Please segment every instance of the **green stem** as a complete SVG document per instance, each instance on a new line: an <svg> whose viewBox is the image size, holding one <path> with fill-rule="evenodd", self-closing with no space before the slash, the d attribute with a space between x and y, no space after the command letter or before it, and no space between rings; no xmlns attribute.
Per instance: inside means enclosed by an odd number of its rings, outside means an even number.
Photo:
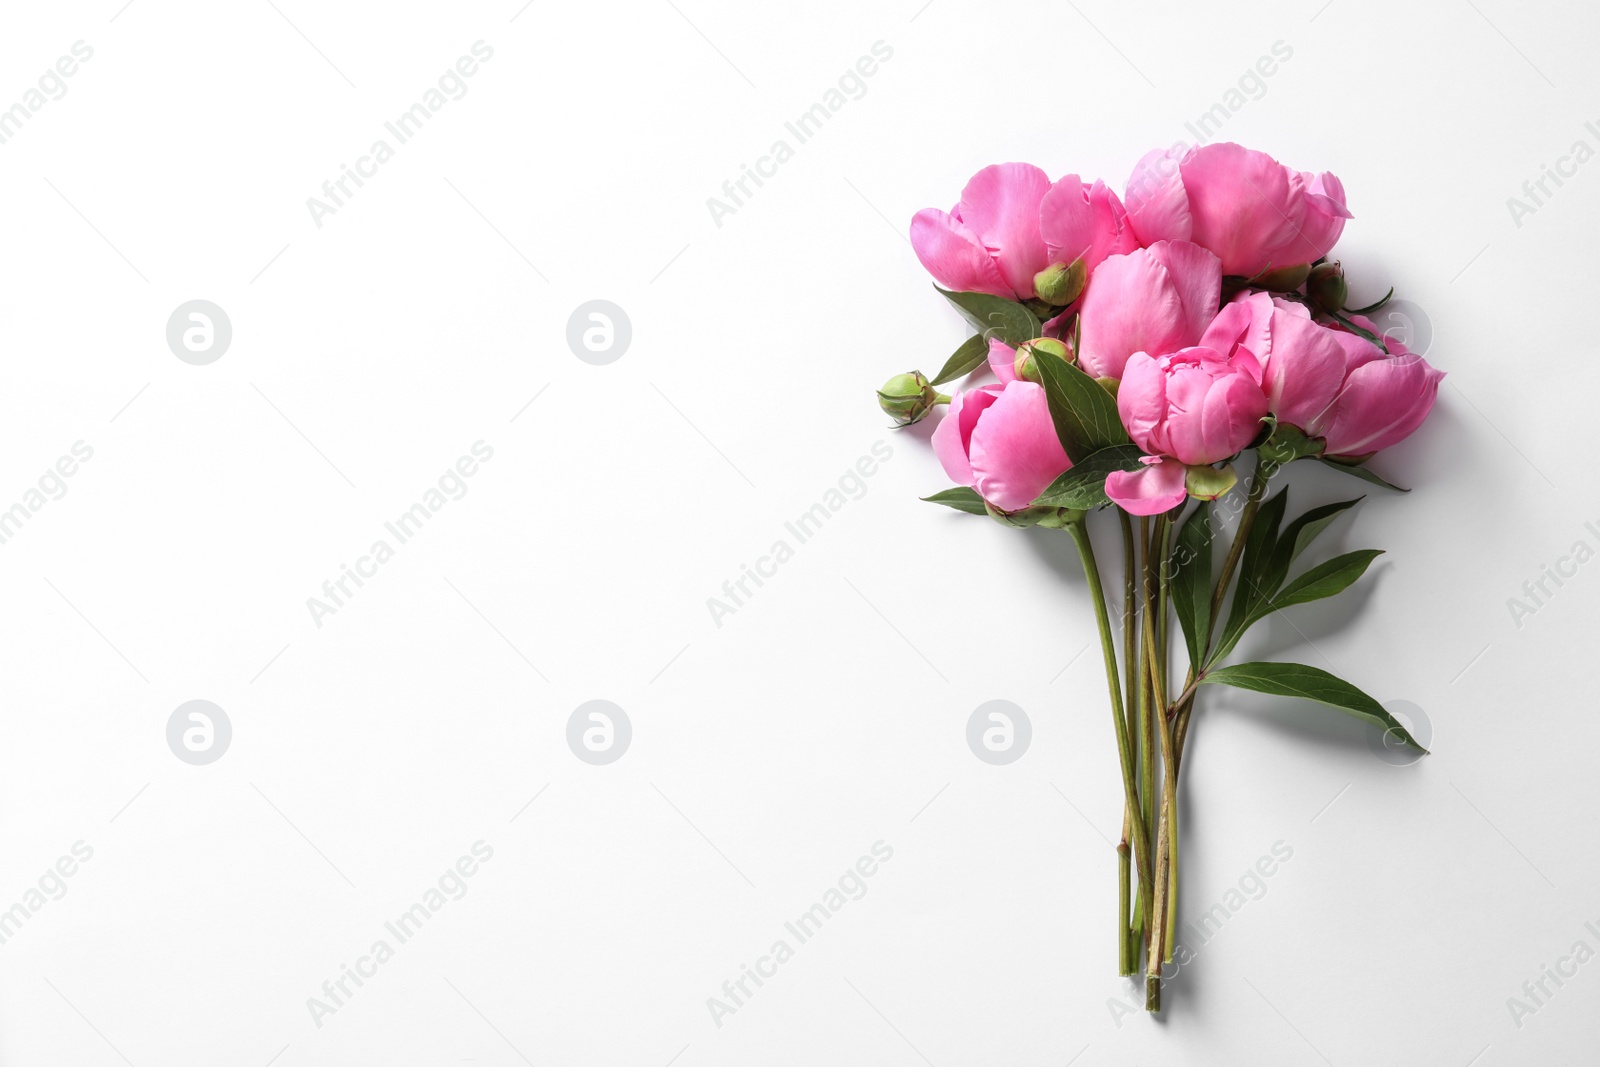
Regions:
<svg viewBox="0 0 1600 1067"><path fill-rule="evenodd" d="M1167 848L1163 856L1168 866L1168 874L1165 880L1166 900L1165 936L1162 948L1162 958L1169 963L1172 959L1177 906L1177 835L1178 823L1176 805L1177 760L1175 747L1170 754L1164 750L1165 775L1171 784L1171 801L1167 824ZM1159 670L1160 690L1163 694L1169 693L1170 633L1170 582L1172 574L1173 541L1176 525L1173 515L1169 514L1160 520L1162 535L1158 574L1160 610L1156 629L1160 656ZM1159 705L1164 736L1169 730L1168 705L1164 697Z"/></svg>
<svg viewBox="0 0 1600 1067"><path fill-rule="evenodd" d="M1135 793L1132 758L1125 723L1115 649L1102 585L1085 522L1081 519L1066 525L1077 547L1089 587L1099 629L1125 790L1125 804L1133 822L1135 850L1141 878L1148 881L1152 870L1144 821L1134 801Z"/></svg>
<svg viewBox="0 0 1600 1067"><path fill-rule="evenodd" d="M1134 944L1130 934L1128 919L1131 893L1130 854L1129 836L1131 831L1130 806L1125 805L1122 834L1117 846L1118 858L1118 907L1117 930L1118 972L1119 976L1132 976L1136 971Z"/></svg>
<svg viewBox="0 0 1600 1067"><path fill-rule="evenodd" d="M1217 635L1217 625L1221 618L1221 608L1234 573L1240 561L1245 545L1275 469L1258 453L1256 467L1234 539L1213 593L1210 615L1209 635L1213 641ZM1184 692L1173 709L1175 757L1180 764L1183 756L1197 685L1204 668L1191 664ZM1209 658L1209 642L1204 654Z"/></svg>
<svg viewBox="0 0 1600 1067"><path fill-rule="evenodd" d="M1139 802L1145 827L1153 827L1156 814L1155 803L1155 746L1153 736L1154 698L1148 670L1151 659L1143 654L1142 641L1135 641L1136 652L1130 655L1130 660L1142 664L1133 671L1138 675L1139 687L1137 741L1137 762L1139 773ZM1140 518L1140 612L1146 619L1151 615L1153 607L1151 584L1149 580L1151 540L1148 518ZM1141 937L1146 937L1153 924L1152 910L1154 885L1147 877L1141 883L1139 928Z"/></svg>
<svg viewBox="0 0 1600 1067"><path fill-rule="evenodd" d="M1155 852L1156 876L1153 883L1152 918L1146 952L1146 1007L1148 1011L1159 1011L1161 1006L1161 973L1165 952L1168 909L1169 839L1175 806L1175 780L1169 772L1162 778L1162 794ZM1153 705L1159 712L1157 727L1163 763L1170 769L1172 744L1167 714L1166 692L1158 657L1155 616L1147 611L1143 624L1145 652ZM1164 560L1167 528L1167 518L1163 516L1156 521L1152 547L1163 546L1163 551L1146 555L1145 564L1147 605L1154 599L1152 586L1160 581L1158 570Z"/></svg>
<svg viewBox="0 0 1600 1067"><path fill-rule="evenodd" d="M1220 617L1221 607L1234 572L1238 565L1256 515L1265 496L1272 471L1267 469L1267 462L1258 452L1256 466L1234 540L1219 577L1213 595L1210 615L1211 621L1211 637L1216 637L1216 625Z"/></svg>
<svg viewBox="0 0 1600 1067"><path fill-rule="evenodd" d="M1122 624L1122 643L1126 660L1124 704L1126 733L1136 734L1136 725L1131 718L1137 703L1136 693L1138 662L1135 628L1137 620L1135 550L1131 520L1127 512L1118 508L1124 552L1124 598ZM1135 931L1140 924L1137 919L1130 922L1130 876L1129 837L1132 825L1132 808L1137 806L1137 798L1130 803L1126 799L1119 854L1119 975L1132 976L1137 970L1137 936Z"/></svg>

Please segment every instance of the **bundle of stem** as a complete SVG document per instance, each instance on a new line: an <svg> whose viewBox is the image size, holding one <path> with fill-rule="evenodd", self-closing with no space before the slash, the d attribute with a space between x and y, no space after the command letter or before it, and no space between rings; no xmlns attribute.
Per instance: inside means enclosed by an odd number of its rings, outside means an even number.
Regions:
<svg viewBox="0 0 1600 1067"><path fill-rule="evenodd" d="M1162 966L1173 958L1177 911L1179 818L1177 785L1196 692L1210 654L1209 640L1199 663L1190 663L1182 692L1169 703L1170 578L1177 511L1140 520L1137 536L1128 513L1118 509L1122 534L1124 571L1121 636L1125 671L1121 672L1105 596L1087 526L1087 516L1068 525L1086 574L1100 634L1125 793L1122 834L1117 846L1119 881L1117 926L1118 974L1135 976L1143 946L1147 1011L1160 1011ZM1270 465L1261 462L1256 469L1234 538L1212 594L1209 633L1215 635L1221 609L1270 478Z"/></svg>

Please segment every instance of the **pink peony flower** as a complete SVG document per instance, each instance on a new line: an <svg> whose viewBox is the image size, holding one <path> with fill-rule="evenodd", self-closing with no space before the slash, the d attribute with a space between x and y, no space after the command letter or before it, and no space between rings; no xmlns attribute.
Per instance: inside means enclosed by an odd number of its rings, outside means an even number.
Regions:
<svg viewBox="0 0 1600 1067"><path fill-rule="evenodd" d="M1434 406L1439 385L1445 375L1395 339L1385 337L1388 354L1358 335L1342 329L1331 330L1346 355L1346 376L1340 391L1310 433L1325 439L1325 455L1338 458L1363 458L1402 441L1419 427ZM1350 320L1373 333L1380 332L1370 320L1356 314Z"/></svg>
<svg viewBox="0 0 1600 1067"><path fill-rule="evenodd" d="M1269 269L1308 263L1326 255L1340 237L1348 212L1342 183L1334 175L1292 171L1267 155L1227 142L1190 148L1183 146L1149 152L1136 166L1126 191L1127 219L1143 244L1166 240L1191 240L1219 256L1224 275L1253 277Z"/></svg>
<svg viewBox="0 0 1600 1067"><path fill-rule="evenodd" d="M1079 315L1081 334L1077 357L1080 366L1093 377L1121 378L1130 356L1138 351L1159 356L1197 344L1219 308L1222 272L1219 258L1200 246L1184 241L1171 241L1107 258L1096 272L1084 294Z"/></svg>
<svg viewBox="0 0 1600 1067"><path fill-rule="evenodd" d="M1132 441L1148 454L1140 471L1111 473L1106 480L1106 495L1134 515L1154 515L1167 511L1185 500L1186 466L1211 464L1232 457L1255 438L1269 406L1260 384L1261 367L1247 349L1236 347L1227 355L1207 347L1190 347L1157 358L1140 351L1130 358L1118 390L1117 407Z"/></svg>
<svg viewBox="0 0 1600 1067"><path fill-rule="evenodd" d="M934 451L949 477L960 485L973 487L993 506L1006 512L1027 508L1052 481L1072 466L1057 437L1041 385L1014 379L1002 385L987 385L954 394L949 411L931 435Z"/></svg>
<svg viewBox="0 0 1600 1067"><path fill-rule="evenodd" d="M981 292L1017 301L1035 297L1034 275L1054 264L1069 264L1081 257L1090 271L1111 254L1138 247L1119 199L1102 181L1087 186L1072 174L1052 184L1043 170L1028 164L1011 163L989 166L969 180L959 204L949 213L930 208L917 213L911 224L911 241L919 260L941 286L952 291Z"/></svg>

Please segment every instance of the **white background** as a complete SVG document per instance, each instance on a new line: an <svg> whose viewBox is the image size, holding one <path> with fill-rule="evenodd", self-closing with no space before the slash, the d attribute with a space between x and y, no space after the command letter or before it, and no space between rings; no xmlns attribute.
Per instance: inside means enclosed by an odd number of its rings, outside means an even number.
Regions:
<svg viewBox="0 0 1600 1067"><path fill-rule="evenodd" d="M1595 1042L1600 963L1585 966L1518 1027L1506 1002L1599 924L1593 671L1600 565L1586 565L1518 627L1506 602L1600 523L1592 449L1598 164L1587 165L1517 226L1506 203L1598 120L1594 13L1572 4L1297 2L1196 5L897 3L367 4L110 0L10 8L0 40L0 106L10 106L80 39L94 55L0 151L6 221L0 265L0 508L16 503L80 439L94 455L0 550L5 735L0 750L0 909L19 901L78 840L94 854L0 949L0 1062L10 1065L617 1064L1520 1064L1577 1062ZM939 365L966 333L930 288L903 235L915 209L950 206L978 167L1015 158L1121 185L1141 152L1177 140L1280 40L1293 54L1215 134L1344 178L1355 215L1338 250L1361 302L1394 284L1431 322L1430 360L1450 373L1428 425L1373 465L1413 493L1372 493L1316 550L1388 549L1355 591L1266 625L1240 653L1313 662L1428 716L1434 755L1402 768L1375 757L1366 726L1315 706L1208 691L1185 764L1182 910L1189 920L1221 900L1277 841L1294 854L1179 974L1161 1021L1127 1011L1112 938L1120 787L1085 585L1064 535L1013 530L917 502L946 483L919 430L889 432L870 391L892 372ZM319 229L305 206L480 39L495 50L466 88ZM467 487L320 628L305 606L480 439L495 450ZM320 1028L306 1004L480 839L494 858ZM894 851L867 886L720 1027L706 1005L879 840ZM880 440L893 458L720 629L705 606ZM894 56L720 228L705 205L880 40ZM208 367L179 362L164 340L167 316L190 299L214 300L232 319L232 347ZM994 768L967 749L967 716L996 697L1024 707L1035 735L1021 761ZM564 740L572 709L597 698L627 710L632 747L609 767L581 763ZM568 315L597 297L627 310L634 339L617 363L593 367L566 346ZM167 748L167 718L191 698L225 708L234 738L219 762L191 767ZM1301 463L1291 474L1296 509L1370 488Z"/></svg>

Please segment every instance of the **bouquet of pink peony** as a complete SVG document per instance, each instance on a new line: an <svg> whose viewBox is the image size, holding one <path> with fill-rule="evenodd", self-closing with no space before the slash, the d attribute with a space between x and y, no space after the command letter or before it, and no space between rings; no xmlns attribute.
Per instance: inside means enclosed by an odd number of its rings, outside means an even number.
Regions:
<svg viewBox="0 0 1600 1067"><path fill-rule="evenodd" d="M1136 166L1124 196L1071 174L1053 183L1038 167L1014 163L987 167L972 178L953 211L923 210L910 224L913 247L945 297L977 328L931 380L918 371L895 375L878 393L882 408L904 427L948 405L930 440L954 486L925 499L1011 526L1066 530L1081 558L1099 630L1125 801L1119 863L1118 972L1133 976L1144 952L1147 1009L1160 1009L1161 971L1174 952L1180 819L1177 784L1195 701L1207 683L1311 700L1365 719L1400 743L1422 748L1381 705L1351 682L1296 662L1224 663L1249 627L1277 611L1337 594L1361 578L1378 550L1349 552L1305 568L1298 562L1317 536L1360 497L1288 516L1288 491L1268 488L1294 461L1311 460L1392 490L1365 462L1418 429L1432 407L1442 374L1364 317L1389 300L1352 310L1340 264L1326 260L1350 215L1337 177L1299 172L1235 143L1149 152ZM1123 563L1119 619L1114 626L1087 526L1098 511L1120 525ZM996 379L943 394L937 387L980 370ZM1223 551L1225 519L1235 517L1232 539Z"/></svg>

